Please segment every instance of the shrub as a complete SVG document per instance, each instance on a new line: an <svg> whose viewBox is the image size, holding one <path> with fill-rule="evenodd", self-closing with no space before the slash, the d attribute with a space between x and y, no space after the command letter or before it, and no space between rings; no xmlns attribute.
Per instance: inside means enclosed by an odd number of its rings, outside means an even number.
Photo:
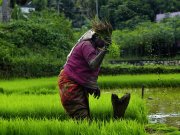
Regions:
<svg viewBox="0 0 180 135"><path fill-rule="evenodd" d="M117 30L113 32L113 41L120 46L122 51L124 52L120 55L123 57L146 57L144 56L153 57L154 57L175 56L177 52L176 52L178 49L175 43L176 41L180 40L178 35L178 31L180 27L178 24L179 24L178 20L174 19L177 21L170 21L159 23L144 23L140 25L134 30L133 31L129 30Z"/></svg>
<svg viewBox="0 0 180 135"><path fill-rule="evenodd" d="M70 21L66 19L63 15L54 13L56 12L45 11L40 12L35 12L30 14L28 20L14 20L6 24L0 24L0 60L1 60L0 64L1 77L8 77L12 76L19 77L17 76L24 77L34 77L54 75L59 73L59 68L64 64L67 55L71 48L74 39Z"/></svg>
<svg viewBox="0 0 180 135"><path fill-rule="evenodd" d="M155 73L159 74L166 73L180 73L180 67L178 66L169 66L153 65L138 66L128 65L104 65L101 67L100 74L105 75L110 75L127 74L148 74Z"/></svg>

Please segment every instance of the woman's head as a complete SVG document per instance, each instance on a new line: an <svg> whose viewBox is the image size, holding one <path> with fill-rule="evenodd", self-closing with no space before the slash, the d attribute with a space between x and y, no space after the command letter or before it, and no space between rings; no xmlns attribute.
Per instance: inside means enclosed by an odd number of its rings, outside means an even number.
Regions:
<svg viewBox="0 0 180 135"><path fill-rule="evenodd" d="M102 46L107 45L111 44L111 39L112 31L113 29L111 24L106 21L103 22L99 20L94 20L92 23L92 28L95 32L96 45L99 47L104 47Z"/></svg>

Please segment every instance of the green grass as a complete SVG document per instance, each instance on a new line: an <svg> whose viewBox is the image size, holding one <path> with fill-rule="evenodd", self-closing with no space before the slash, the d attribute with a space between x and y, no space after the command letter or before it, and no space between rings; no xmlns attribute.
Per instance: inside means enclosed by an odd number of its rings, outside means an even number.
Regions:
<svg viewBox="0 0 180 135"><path fill-rule="evenodd" d="M168 125L162 124L147 124L145 127L146 131L150 134L157 135L180 135L180 130L176 127L166 126Z"/></svg>
<svg viewBox="0 0 180 135"><path fill-rule="evenodd" d="M77 135L75 134L88 135L115 135L119 134L120 135L144 135L146 134L144 128L144 126L140 124L135 121L129 120L119 120L115 121L111 120L109 122L101 121L94 121L90 122L86 121L76 121L70 120L60 121L56 119L52 119L50 120L46 119L40 120L29 119L25 120L19 119L12 119L8 120L0 119L0 135L8 135L12 134L17 135L15 134L22 135Z"/></svg>
<svg viewBox="0 0 180 135"><path fill-rule="evenodd" d="M159 74L161 75L155 74L146 74L144 75L128 75L108 76L100 76L98 82L101 89L126 88L142 87L143 83L146 87L156 88L154 87L180 87L180 74ZM15 93L27 93L31 94L38 93L44 94L53 93L57 93L58 89L57 81L57 77L51 77L47 78L29 79L24 79L4 80L0 80L0 93L6 93L4 94Z"/></svg>
<svg viewBox="0 0 180 135"><path fill-rule="evenodd" d="M113 120L112 115L111 94L106 92L105 94L104 91L99 99L95 99L90 95L90 112L91 110L92 121L76 121L69 118L64 111L60 103L60 98L58 94L37 95L33 94L9 94L11 95L4 94L0 94L1 103L0 106L0 135L18 134L19 135L57 135L62 134L69 135L73 134L92 135L100 134L104 135L108 134L117 135L115 134L129 135L127 134L136 135L145 135L144 123L147 123L147 109L143 100L138 96L134 94L131 97L129 105L126 111L124 119L117 120ZM119 96L123 96L120 93Z"/></svg>
<svg viewBox="0 0 180 135"><path fill-rule="evenodd" d="M110 76L101 76L99 79L99 83L100 87L105 88L121 88L132 87L130 88L138 87L142 87L142 85L145 85L145 87L180 87L180 74L159 74L161 75L155 74L147 74L145 75L128 75Z"/></svg>
<svg viewBox="0 0 180 135"><path fill-rule="evenodd" d="M16 94L8 95L0 94L1 103L0 106L0 116L4 118L14 118L18 117L23 118L45 118L43 117L50 118L56 118L60 120L62 120L69 119L62 107L60 102L60 98L58 94L52 95L14 95ZM93 119L100 120L109 120L112 118L112 114L111 95L109 94L105 93L101 95L100 99L94 99L91 95L90 100L90 108L92 116ZM145 102L136 95L133 95L131 99L124 118L129 119L136 120L142 123L148 122L147 121L147 109L145 105Z"/></svg>
<svg viewBox="0 0 180 135"><path fill-rule="evenodd" d="M0 83L0 89L1 93L9 93L7 94L15 92L18 93L40 93L45 91L47 94L49 90L50 93L53 93L53 89L54 91L58 84L57 79L57 77L48 77L46 78L27 79L22 79L6 80L1 80Z"/></svg>

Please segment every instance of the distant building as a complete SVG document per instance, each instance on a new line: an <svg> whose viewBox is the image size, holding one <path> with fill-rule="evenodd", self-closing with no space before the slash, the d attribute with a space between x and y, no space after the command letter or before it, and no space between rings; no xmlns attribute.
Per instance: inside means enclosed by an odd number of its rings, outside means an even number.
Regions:
<svg viewBox="0 0 180 135"><path fill-rule="evenodd" d="M174 17L179 15L180 17L180 12L175 12L171 13L159 14L156 15L156 22L160 22L162 20L166 18Z"/></svg>
<svg viewBox="0 0 180 135"><path fill-rule="evenodd" d="M24 13L30 13L31 11L35 11L35 9L32 5L32 2L30 2L21 7L20 8L23 14ZM0 6L0 23L2 20L2 6Z"/></svg>
<svg viewBox="0 0 180 135"><path fill-rule="evenodd" d="M21 7L22 14L23 13L30 13L31 11L35 11L35 8L31 7Z"/></svg>
<svg viewBox="0 0 180 135"><path fill-rule="evenodd" d="M32 11L35 11L35 9L32 4L32 1L31 1L27 3L21 7L22 14L23 13L28 13Z"/></svg>

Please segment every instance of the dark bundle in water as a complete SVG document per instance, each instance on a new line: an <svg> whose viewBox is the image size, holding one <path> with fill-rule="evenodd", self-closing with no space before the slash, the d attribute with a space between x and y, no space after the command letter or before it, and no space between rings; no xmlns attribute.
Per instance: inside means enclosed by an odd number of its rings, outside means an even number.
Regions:
<svg viewBox="0 0 180 135"><path fill-rule="evenodd" d="M113 116L115 119L119 118L123 118L127 107L129 103L130 97L130 93L128 93L123 96L124 97L118 98L118 96L116 94L112 94L111 98L113 109Z"/></svg>

